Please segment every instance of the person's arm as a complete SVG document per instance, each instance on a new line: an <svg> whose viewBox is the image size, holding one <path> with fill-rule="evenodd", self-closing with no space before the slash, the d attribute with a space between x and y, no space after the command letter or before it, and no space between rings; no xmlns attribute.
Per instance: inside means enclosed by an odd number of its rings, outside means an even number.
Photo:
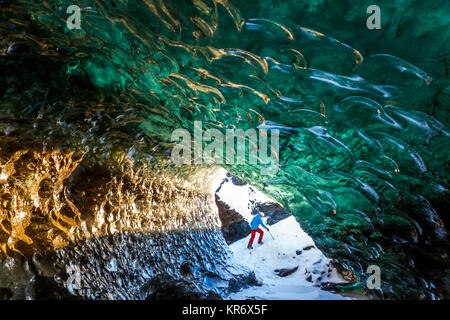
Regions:
<svg viewBox="0 0 450 320"><path fill-rule="evenodd" d="M263 227L267 230L269 230L269 229L264 223L262 217L258 218L260 219L260 222Z"/></svg>

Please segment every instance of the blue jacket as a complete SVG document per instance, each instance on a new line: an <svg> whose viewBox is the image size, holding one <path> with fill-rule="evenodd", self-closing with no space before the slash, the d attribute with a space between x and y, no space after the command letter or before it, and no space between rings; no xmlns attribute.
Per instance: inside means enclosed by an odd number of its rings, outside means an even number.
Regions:
<svg viewBox="0 0 450 320"><path fill-rule="evenodd" d="M268 230L268 227L264 224L260 214L258 213L252 220L250 224L251 228L251 230L255 230L258 229L259 225L261 224L264 228Z"/></svg>

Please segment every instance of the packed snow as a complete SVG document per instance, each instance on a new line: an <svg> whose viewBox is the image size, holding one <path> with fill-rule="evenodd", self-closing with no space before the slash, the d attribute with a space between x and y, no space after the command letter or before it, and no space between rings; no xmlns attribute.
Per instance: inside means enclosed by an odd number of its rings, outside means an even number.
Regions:
<svg viewBox="0 0 450 320"><path fill-rule="evenodd" d="M224 202L230 206L230 208L241 214L245 220L250 221L253 217L252 213L252 208L251 204L252 200L260 203L277 202L260 191L256 188L247 184L239 186L232 183L231 178L224 176L223 178L223 182L217 194L220 200Z"/></svg>
<svg viewBox="0 0 450 320"><path fill-rule="evenodd" d="M269 227L274 239L265 230L262 245L257 244L258 234L255 239L252 250L247 249L247 244L249 240L249 236L230 245L235 258L241 263L253 270L259 282L264 284L260 287L256 286L245 289L237 293L230 295L229 299L281 299L285 300L320 299L343 299L342 296L325 291L312 285L320 276L328 282L345 282L337 273L335 269L331 269L331 274L327 278L328 260L321 251L314 247L308 250L302 249L315 244L312 240L300 227L294 217L291 216ZM273 270L284 268L294 268L298 266L298 270L292 274L285 277L278 276ZM296 250L302 250L301 254L297 256ZM305 279L311 274L311 282Z"/></svg>
<svg viewBox="0 0 450 320"><path fill-rule="evenodd" d="M231 244L230 248L237 263L244 265L254 271L257 279L261 286L253 286L232 294L227 298L232 299L266 299L271 300L281 299L285 300L322 299L333 300L346 298L340 295L323 290L319 286L320 282L342 283L346 282L338 272L329 264L330 260L316 247L313 239L304 232L294 217L290 216L269 227L272 237L264 228L263 245L258 244L259 233L257 234L253 243L253 249L249 250L247 246L250 235ZM249 223L253 217L251 213L251 199L261 203L276 202L249 184L238 186L233 184L230 178L224 177L224 181L217 193L220 200L226 203L233 209L241 214ZM274 271L285 268L290 269L298 266L298 270L287 276L281 277Z"/></svg>

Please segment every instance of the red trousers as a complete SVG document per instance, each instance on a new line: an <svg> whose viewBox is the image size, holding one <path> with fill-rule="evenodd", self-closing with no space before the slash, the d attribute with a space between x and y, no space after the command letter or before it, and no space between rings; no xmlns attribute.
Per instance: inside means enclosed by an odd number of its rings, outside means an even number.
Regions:
<svg viewBox="0 0 450 320"><path fill-rule="evenodd" d="M259 237L258 243L261 243L262 241L263 236L264 232L259 228L255 230L251 230L251 236L249 241L248 246L252 245L253 241L255 237L257 231L260 234Z"/></svg>

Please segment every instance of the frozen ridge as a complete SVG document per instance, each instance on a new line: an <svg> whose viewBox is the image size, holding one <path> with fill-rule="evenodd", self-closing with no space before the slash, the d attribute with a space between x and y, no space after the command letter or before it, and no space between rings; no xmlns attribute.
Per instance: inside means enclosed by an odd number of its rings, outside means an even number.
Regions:
<svg viewBox="0 0 450 320"><path fill-rule="evenodd" d="M227 298L232 299L302 300L325 299L329 300L350 299L319 288L321 282L337 283L346 283L347 281L331 266L330 261L316 246L312 238L304 232L293 216L288 217L268 227L275 239L264 229L263 245L257 245L258 233L253 244L254 250L247 249L247 245L250 235L231 244L230 248L237 263L245 266L254 271L257 279L262 285L243 289L239 292L230 294ZM225 177L221 187L217 194L220 200L224 202L237 212L241 214L248 223L252 218L250 203L254 200L258 203L277 202L272 199L254 187L247 184L243 185L234 185L230 177ZM297 270L291 274L281 278L274 270L281 269L291 269L298 266Z"/></svg>

